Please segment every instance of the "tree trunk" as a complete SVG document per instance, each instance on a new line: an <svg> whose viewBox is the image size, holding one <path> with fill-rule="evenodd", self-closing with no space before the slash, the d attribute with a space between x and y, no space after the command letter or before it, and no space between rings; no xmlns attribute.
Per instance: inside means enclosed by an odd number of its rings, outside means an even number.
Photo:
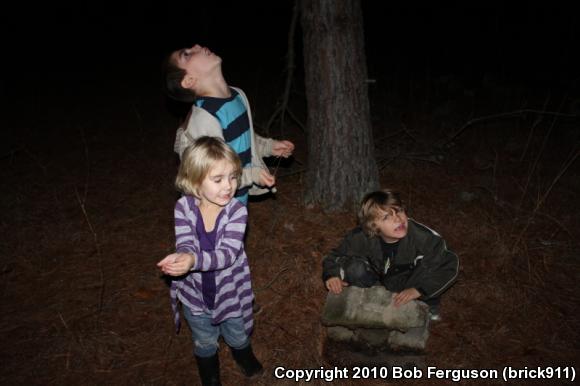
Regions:
<svg viewBox="0 0 580 386"><path fill-rule="evenodd" d="M342 209L358 202L365 193L378 188L378 171L374 154L367 84L367 76L362 13L359 0L301 0L301 22L303 31L305 74L308 121L308 160L307 189L305 199L307 204L319 204L326 210Z"/></svg>

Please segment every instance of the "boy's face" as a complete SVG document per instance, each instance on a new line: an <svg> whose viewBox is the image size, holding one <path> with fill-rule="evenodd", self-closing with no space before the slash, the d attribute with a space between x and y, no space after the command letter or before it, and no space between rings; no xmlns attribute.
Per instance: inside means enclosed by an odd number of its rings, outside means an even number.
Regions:
<svg viewBox="0 0 580 386"><path fill-rule="evenodd" d="M172 54L172 58L176 64L178 68L185 70L187 74L182 82L182 86L185 88L195 88L195 84L198 83L199 79L202 79L209 75L221 66L221 58L217 55L216 55L207 48L196 44L190 48L186 48L176 51Z"/></svg>
<svg viewBox="0 0 580 386"><path fill-rule="evenodd" d="M386 243L393 243L407 236L408 218L404 210L398 207L392 207L385 211L381 209L378 210L374 223L378 230L379 235Z"/></svg>

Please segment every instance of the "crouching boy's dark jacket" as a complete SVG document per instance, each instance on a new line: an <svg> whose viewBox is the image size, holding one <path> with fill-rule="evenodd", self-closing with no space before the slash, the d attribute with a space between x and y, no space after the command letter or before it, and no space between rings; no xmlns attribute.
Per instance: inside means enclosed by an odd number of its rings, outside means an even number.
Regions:
<svg viewBox="0 0 580 386"><path fill-rule="evenodd" d="M399 241L397 253L393 260L387 266L379 237L368 237L359 226L348 233L339 246L323 259L323 280L325 281L332 277L344 278L342 269L355 259L369 266L385 268L380 279L387 289L394 292L399 292L408 288L416 288L422 295L420 299L424 300L440 296L447 289L451 286L458 276L459 261L457 255L447 249L444 239L434 231L423 225L409 219L407 235Z"/></svg>

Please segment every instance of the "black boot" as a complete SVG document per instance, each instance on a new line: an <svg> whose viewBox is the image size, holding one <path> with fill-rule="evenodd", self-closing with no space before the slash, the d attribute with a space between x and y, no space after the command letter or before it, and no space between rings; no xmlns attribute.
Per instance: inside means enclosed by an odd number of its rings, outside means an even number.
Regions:
<svg viewBox="0 0 580 386"><path fill-rule="evenodd" d="M200 376L201 380L203 386L221 386L220 377L219 358L217 353L210 357L203 357L195 356L197 363Z"/></svg>
<svg viewBox="0 0 580 386"><path fill-rule="evenodd" d="M262 366L253 353L251 345L249 345L245 348L241 349L231 349L232 351L233 357L238 366L246 377L251 377L255 375L259 374L263 372L263 368Z"/></svg>

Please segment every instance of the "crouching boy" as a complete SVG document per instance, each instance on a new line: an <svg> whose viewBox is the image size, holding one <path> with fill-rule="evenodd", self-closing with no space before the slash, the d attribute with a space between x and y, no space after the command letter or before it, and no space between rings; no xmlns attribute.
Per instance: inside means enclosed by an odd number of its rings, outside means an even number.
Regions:
<svg viewBox="0 0 580 386"><path fill-rule="evenodd" d="M430 316L431 320L440 320L440 297L457 279L459 263L457 255L447 249L445 241L437 232L407 217L406 210L398 192L383 190L369 193L364 197L358 214L359 226L348 233L338 247L333 250L323 259L323 279L327 289L338 295L344 286L370 287L380 283L393 293L393 302L396 307L416 299L422 300L429 305Z"/></svg>

